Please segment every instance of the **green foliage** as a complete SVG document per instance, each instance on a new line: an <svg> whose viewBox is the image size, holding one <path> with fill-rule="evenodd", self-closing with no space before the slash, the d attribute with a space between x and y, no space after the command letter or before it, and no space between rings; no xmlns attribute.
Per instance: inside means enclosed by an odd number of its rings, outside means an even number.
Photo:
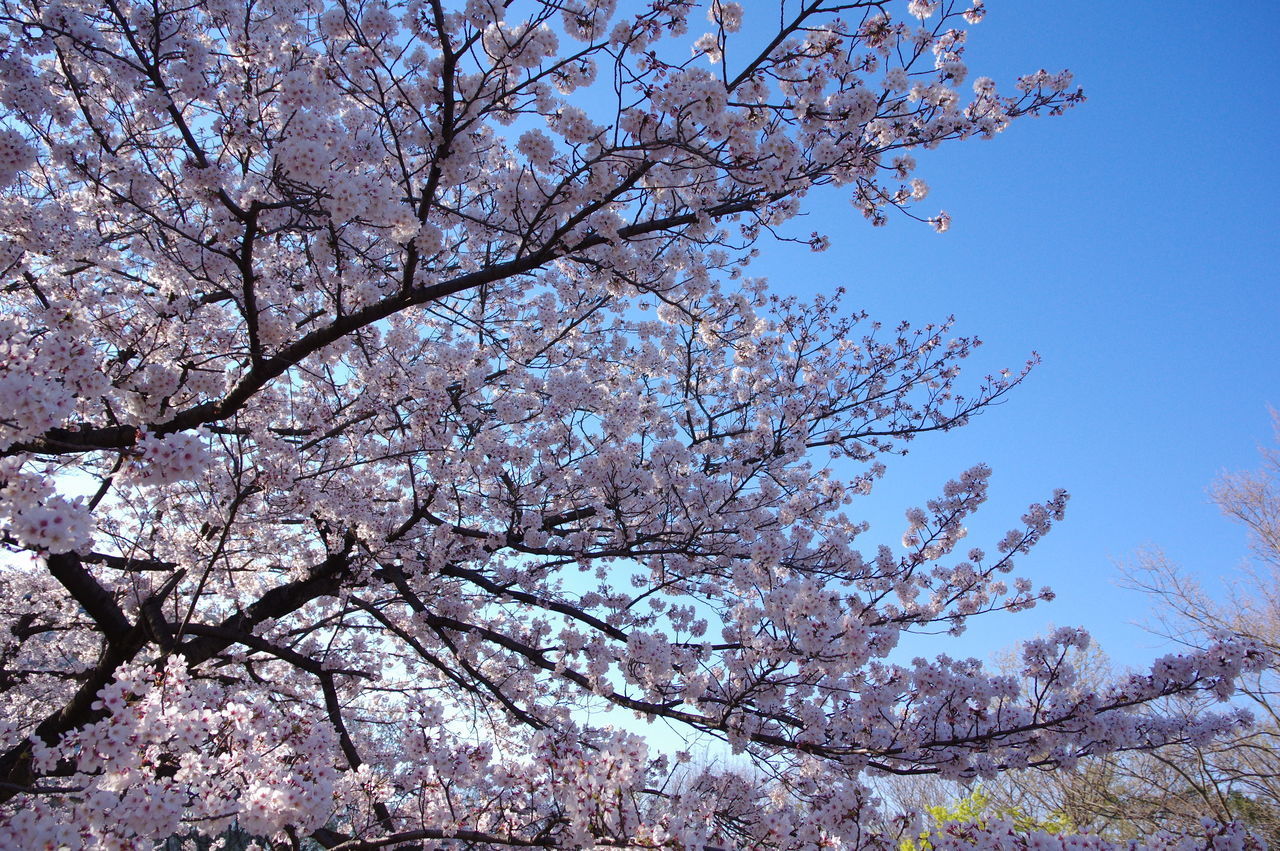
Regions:
<svg viewBox="0 0 1280 851"><path fill-rule="evenodd" d="M949 805L926 806L925 810L931 822L930 828L916 839L905 839L900 844L900 851L927 851L933 847L928 840L929 836L944 829L946 825L956 823L974 824L984 828L989 819L1001 819L1011 823L1019 834L1040 831L1057 834L1074 831L1074 825L1064 813L1050 813L1042 818L1034 816L1017 807L994 807L990 796L979 784L966 796Z"/></svg>
<svg viewBox="0 0 1280 851"><path fill-rule="evenodd" d="M1257 798L1248 796L1238 791L1231 791L1226 798L1226 806L1231 816L1265 839L1270 847L1280 848L1280 807Z"/></svg>

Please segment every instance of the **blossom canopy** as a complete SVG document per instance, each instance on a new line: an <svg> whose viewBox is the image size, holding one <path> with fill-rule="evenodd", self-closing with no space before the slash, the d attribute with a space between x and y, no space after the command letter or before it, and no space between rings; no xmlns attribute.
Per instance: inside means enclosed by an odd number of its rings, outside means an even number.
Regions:
<svg viewBox="0 0 1280 851"><path fill-rule="evenodd" d="M913 212L928 190L911 152L968 137L993 137L1019 116L1060 112L1083 99L1068 73L1032 72L1008 94L966 68L966 30L986 14L982 2L615 3L611 0L342 2L299 0L0 0L0 410L0 533L8 555L0 575L0 845L35 848L129 848L237 829L274 847L379 848L852 848L894 843L864 778L874 771L969 778L1019 766L1068 766L1086 754L1208 737L1241 721L1236 715L1157 720L1133 711L1147 700L1194 688L1229 696L1235 676L1261 659L1250 644L1225 641L1094 693L1077 688L1065 652L1089 639L1070 629L1024 647L1025 688L966 659L896 660L903 633L962 629L970 616L1030 607L1051 593L1005 575L1064 513L1064 492L1035 505L991 551L960 550L966 519L985 499L989 470L978 465L908 516L902 546L870 545L850 507L871 492L884 456L921 433L954 429L1013 388L1026 372L998 373L961 390L959 366L978 343L937 325L883 327L843 307L840 294L781 300L747 270L758 244L790 231L811 190L839 186L873 225L897 210L946 229L947 215ZM727 742L756 772L695 767L595 718L605 706ZM1244 842L1227 827L1202 842Z"/></svg>

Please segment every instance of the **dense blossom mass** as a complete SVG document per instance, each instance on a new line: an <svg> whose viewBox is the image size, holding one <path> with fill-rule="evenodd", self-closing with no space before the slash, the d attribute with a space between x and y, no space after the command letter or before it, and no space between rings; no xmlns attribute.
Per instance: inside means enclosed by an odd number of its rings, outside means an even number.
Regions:
<svg viewBox="0 0 1280 851"><path fill-rule="evenodd" d="M873 224L927 196L911 152L970 136L991 137L1019 116L1059 112L1082 99L1067 73L1033 72L1007 93L967 70L966 31L986 14L982 1L724 3L576 1L0 0L0 533L7 553L0 576L0 847L130 848L237 829L274 848L856 848L895 844L866 779L877 771L982 778L1009 767L1067 767L1086 754L1210 738L1238 717L1150 718L1136 711L1146 700L1195 688L1230 695L1235 676L1259 663L1256 647L1226 641L1095 692L1078 687L1066 655L1089 639L1068 628L1024 647L1024 683L954 658L905 660L895 650L903 633L963 630L967 617L1032 606L1050 593L1006 574L1064 512L1062 492L1037 505L991 550L961 549L966 520L985 499L989 470L976 466L908 517L902 544L870 545L855 510L883 470L878 459L919 433L955 428L1017 384L1022 372L994 374L961 395L957 368L977 344L942 325L880 327L829 297L777 299L745 271L756 245L776 234L824 248L829 233L796 234L792 220L814 188L838 185ZM737 770L698 764L610 724L604 706L725 742L742 760ZM1091 837L1014 836L993 822L933 847L1103 847ZM1250 839L1229 826L1196 840L1152 839L1153 847L1242 847Z"/></svg>

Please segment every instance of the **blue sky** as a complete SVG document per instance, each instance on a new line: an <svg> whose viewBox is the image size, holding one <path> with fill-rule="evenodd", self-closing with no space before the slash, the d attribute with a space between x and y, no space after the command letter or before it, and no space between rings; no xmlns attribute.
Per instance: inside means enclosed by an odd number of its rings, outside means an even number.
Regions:
<svg viewBox="0 0 1280 851"><path fill-rule="evenodd" d="M906 458L890 460L887 480L853 512L873 520L867 543L897 540L903 509L931 497L947 479L980 460L995 468L991 501L971 527L973 544L990 545L1034 502L1061 486L1073 494L1067 517L1018 571L1060 593L1056 602L1021 615L988 617L962 640L939 639L938 651L979 657L1052 624L1087 626L1118 664L1137 665L1161 652L1158 642L1131 624L1148 612L1147 598L1117 586L1117 561L1132 560L1140 548L1155 546L1211 584L1246 557L1244 534L1210 506L1204 490L1221 470L1256 467L1256 448L1272 440L1269 406L1280 406L1280 277L1276 274L1279 118L1272 93L1280 89L1273 34L1280 25L1280 6L1267 2L1237 3L1219 13L1203 2L1143 2L990 0L987 20L970 32L969 67L1008 85L1022 72L1071 68L1090 99L1063 117L1020 120L995 140L951 144L920 157L920 174L933 188L919 212L948 209L955 221L945 236L902 217L875 231L836 193L819 198L797 229L807 234L818 221L833 237L830 251L818 255L765 245L755 273L768 275L776 290L803 294L846 285L850 304L889 324L905 318L920 323L956 314L959 333L980 335L987 343L972 360L974 376L1004 366L1016 367L1035 349L1045 362L1006 402L959 432L920 439Z"/></svg>

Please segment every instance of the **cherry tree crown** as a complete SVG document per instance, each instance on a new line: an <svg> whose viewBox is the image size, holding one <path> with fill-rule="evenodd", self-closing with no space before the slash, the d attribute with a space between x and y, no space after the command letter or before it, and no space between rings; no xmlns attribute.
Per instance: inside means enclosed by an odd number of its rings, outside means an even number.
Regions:
<svg viewBox="0 0 1280 851"><path fill-rule="evenodd" d="M797 849L897 846L867 780L877 772L968 779L1022 766L1068 767L1087 755L1209 737L1242 723L1238 714L1156 719L1136 711L1153 698L1199 688L1230 696L1236 675L1261 663L1258 647L1226 640L1095 692L1078 686L1069 658L1089 637L1069 628L1024 646L1022 679L989 673L973 659L899 659L903 634L963 630L969 617L1028 608L1052 594L1008 574L1064 513L1065 492L1036 505L989 551L962 548L967 519L985 500L990 470L973 467L908 516L903 539L875 545L854 510L883 472L882 460L919 434L956 428L1021 382L1025 368L962 384L958 367L979 344L942 324L880 326L833 295L779 299L747 272L754 253L776 237L825 248L832 234L795 235L807 195L837 186L874 226L897 214L947 229L947 214L917 211L928 190L913 155L948 141L994 136L1020 116L1059 113L1084 99L1068 73L1032 72L1006 91L967 70L967 30L984 18L984 2L721 2L577 0L341 0L2 0L0 15L0 532L7 555L0 573L0 847L146 849L172 838L245 834L272 848L472 848ZM663 723L741 755L741 769L697 764L617 725L617 712ZM978 844L1075 840L1010 836L996 824L967 827ZM1252 839L1218 827L1200 846L1236 848Z"/></svg>

